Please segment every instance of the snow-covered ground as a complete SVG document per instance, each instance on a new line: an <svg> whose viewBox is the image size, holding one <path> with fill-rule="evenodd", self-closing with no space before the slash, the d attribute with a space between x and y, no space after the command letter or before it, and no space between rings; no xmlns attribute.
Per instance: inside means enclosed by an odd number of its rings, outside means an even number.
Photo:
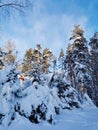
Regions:
<svg viewBox="0 0 98 130"><path fill-rule="evenodd" d="M60 115L57 118L57 122L56 124L52 124L52 125L46 122L45 122L38 124L33 124L25 118L20 116L17 113L17 117L9 127L6 127L0 126L0 130L98 130L98 108L90 107L86 107L86 110L85 108L81 109L75 109L71 111L67 110L62 111Z"/></svg>

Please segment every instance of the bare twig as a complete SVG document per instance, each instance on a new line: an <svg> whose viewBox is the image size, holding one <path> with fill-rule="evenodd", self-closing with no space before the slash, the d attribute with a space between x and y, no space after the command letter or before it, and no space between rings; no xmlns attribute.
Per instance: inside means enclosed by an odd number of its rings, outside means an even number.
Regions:
<svg viewBox="0 0 98 130"><path fill-rule="evenodd" d="M9 3L2 3L0 4L0 8L5 7L14 7L12 6L23 8L26 6L20 3L12 2Z"/></svg>

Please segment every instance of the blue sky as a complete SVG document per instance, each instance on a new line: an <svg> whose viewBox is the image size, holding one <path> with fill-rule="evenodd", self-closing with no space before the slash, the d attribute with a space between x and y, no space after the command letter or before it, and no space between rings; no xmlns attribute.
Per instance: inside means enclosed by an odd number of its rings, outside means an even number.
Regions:
<svg viewBox="0 0 98 130"><path fill-rule="evenodd" d="M62 48L66 51L66 47L69 42L69 38L71 34L72 27L76 24L81 24L85 31L85 35L88 39L92 36L95 31L98 31L98 0L33 0L34 2L33 10L29 12L29 10L25 17L19 17L18 14L16 18L7 19L3 18L1 25L0 35L0 46L4 45L8 40L11 40L15 42L16 46L19 51L20 55L23 56L25 50L31 48L35 48L36 44L40 43L44 49L46 47L51 49L56 54L60 53L60 48Z"/></svg>

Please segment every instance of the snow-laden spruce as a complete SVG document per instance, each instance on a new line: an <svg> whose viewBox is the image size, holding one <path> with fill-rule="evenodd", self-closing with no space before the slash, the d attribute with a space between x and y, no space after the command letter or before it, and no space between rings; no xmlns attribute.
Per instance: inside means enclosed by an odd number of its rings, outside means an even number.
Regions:
<svg viewBox="0 0 98 130"><path fill-rule="evenodd" d="M96 105L97 107L98 105L98 32L96 32L90 40L90 44L89 42L90 48L90 55L91 69L90 67L92 74L93 84L94 88L93 86L94 90L94 102Z"/></svg>
<svg viewBox="0 0 98 130"><path fill-rule="evenodd" d="M84 32L82 28L81 29L80 25L78 25L76 26L75 27L73 31L72 37L71 36L70 40L72 39L73 41L73 43L68 45L67 51L66 54L65 64L66 76L67 79L70 80L71 83L74 88L80 93L82 99L84 95L86 92L93 101L94 101L94 89L92 76L91 67L90 58L89 49L87 43L87 42L84 36Z"/></svg>

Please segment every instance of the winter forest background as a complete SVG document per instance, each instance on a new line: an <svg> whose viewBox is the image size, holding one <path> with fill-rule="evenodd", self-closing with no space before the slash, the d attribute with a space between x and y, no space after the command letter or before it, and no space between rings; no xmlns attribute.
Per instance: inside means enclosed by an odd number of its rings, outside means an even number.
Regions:
<svg viewBox="0 0 98 130"><path fill-rule="evenodd" d="M84 34L85 32L81 25L77 24L74 26L70 36L69 37L69 42L67 46L66 50L61 48L59 55L55 55L53 51L47 48L43 48L42 44L36 44L35 48L27 48L23 57L23 59L20 59L20 54L16 48L17 44L15 45L13 41L9 40L4 46L0 46L0 130L7 128L11 128L11 126L15 126L15 121L20 121L25 120L26 124L29 124L31 129L36 126L32 126L28 123L36 124L40 124L45 122L46 124L57 125L59 121L63 120L64 121L68 121L69 115L74 118L70 120L80 119L80 122L77 121L78 127L74 125L72 123L72 128L69 128L68 124L63 122L62 125L64 125L64 129L68 127L68 130L71 130L75 126L75 129L80 128L81 129L85 128L88 130L93 129L91 130L96 130L98 127L98 119L96 118L98 111L98 51L98 32L95 32L88 41ZM19 1L19 3L13 1L12 3L3 3L0 0L0 10L3 6L7 9L5 13L5 8L3 12L5 16L6 14L10 16L10 9L17 10L22 13L25 8L24 4ZM88 122L84 122L73 113L78 113L78 116L87 118ZM93 119L93 125L88 126L89 122L91 123ZM90 113L87 112L91 112L90 121L88 117ZM46 129L45 125L42 129ZM84 123L81 127L81 122ZM32 7L26 6L30 9ZM30 4L25 2L26 5ZM60 129L61 125L57 128ZM54 129L54 125L53 127L50 129ZM20 129L25 127L19 127ZM65 113L64 117L62 115Z"/></svg>

